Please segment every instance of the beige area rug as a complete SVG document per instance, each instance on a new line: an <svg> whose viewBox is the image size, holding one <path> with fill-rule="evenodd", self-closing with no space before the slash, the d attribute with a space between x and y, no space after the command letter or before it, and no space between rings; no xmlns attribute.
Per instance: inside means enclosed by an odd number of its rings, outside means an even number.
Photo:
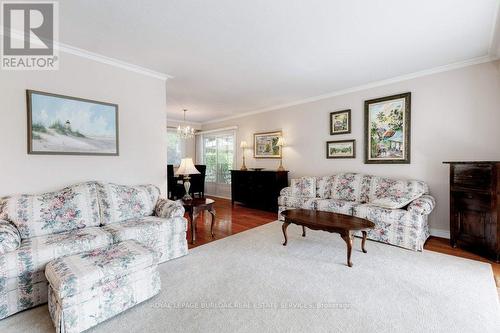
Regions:
<svg viewBox="0 0 500 333"><path fill-rule="evenodd" d="M432 252L414 252L371 241L367 242L367 255L360 252L360 240L356 238L353 254L353 269L345 265L345 244L337 234L308 230L307 238L302 238L300 229L292 224L288 229L289 239L288 246L282 246L281 223L275 222L191 250L189 255L161 265L162 291L158 296L90 330L94 332L345 332L497 332L500 327L499 304L491 266L484 263ZM10 317L0 322L0 332L54 332L46 305Z"/></svg>

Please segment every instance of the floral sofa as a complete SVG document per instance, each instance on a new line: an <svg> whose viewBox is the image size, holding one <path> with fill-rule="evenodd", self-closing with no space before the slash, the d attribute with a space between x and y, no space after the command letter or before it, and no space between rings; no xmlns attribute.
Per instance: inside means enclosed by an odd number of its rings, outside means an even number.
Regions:
<svg viewBox="0 0 500 333"><path fill-rule="evenodd" d="M0 199L0 319L48 301L48 286L44 271L46 264L59 257L89 251L127 240L135 240L157 252L159 263L187 254L187 243L186 238L187 222L184 216L184 208L180 203L160 198L160 190L153 185L127 186L96 182L87 182L67 187L59 191L37 195L16 195Z"/></svg>
<svg viewBox="0 0 500 333"><path fill-rule="evenodd" d="M345 214L367 219L375 223L375 228L368 231L368 238L374 240L413 250L421 251L426 240L429 236L428 217L435 205L435 200L429 193L428 187L423 181L405 180L400 180L354 173L342 173L336 175L321 177L305 177L298 179L292 179L291 186L282 189L278 200L279 208L278 216L280 220L284 220L280 212L289 209L303 208Z"/></svg>

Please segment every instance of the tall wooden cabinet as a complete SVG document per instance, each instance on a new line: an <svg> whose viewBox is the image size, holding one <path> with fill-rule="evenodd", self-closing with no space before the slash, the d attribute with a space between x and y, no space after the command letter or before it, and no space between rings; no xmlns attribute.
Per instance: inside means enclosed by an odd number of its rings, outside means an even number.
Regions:
<svg viewBox="0 0 500 333"><path fill-rule="evenodd" d="M251 171L231 170L231 187L232 203L239 202L244 204L250 207L264 210L277 212L278 208L278 204L277 202L281 189L288 186L288 171L273 171L269 170L255 171Z"/></svg>
<svg viewBox="0 0 500 333"><path fill-rule="evenodd" d="M443 162L450 165L450 242L453 247L459 246L499 262L500 257L500 225L499 221L500 209L500 162L495 161L487 162Z"/></svg>

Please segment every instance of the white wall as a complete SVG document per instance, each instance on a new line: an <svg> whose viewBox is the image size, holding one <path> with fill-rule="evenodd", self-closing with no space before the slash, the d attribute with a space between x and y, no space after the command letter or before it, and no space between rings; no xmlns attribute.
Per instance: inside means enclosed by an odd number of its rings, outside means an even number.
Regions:
<svg viewBox="0 0 500 333"><path fill-rule="evenodd" d="M437 198L437 206L430 218L431 229L449 230L449 209L448 166L441 163L445 161L454 160L500 160L500 61L496 61L418 78L309 103L245 117L204 125L202 130L238 125L237 143L244 139L249 143L253 143L253 133L282 129L287 145L284 149L284 166L290 171L290 178L308 175L326 175L344 171L360 172L377 175L425 180L429 185L432 193ZM365 100L405 92L412 92L411 165L364 165L364 133L363 110ZM326 140L356 139L356 159L326 159ZM345 135L329 135L329 113L335 110L352 109L352 133ZM251 148L246 153L248 167L278 168L278 160L256 160L252 158L253 152ZM238 163L241 163L241 150L238 148Z"/></svg>
<svg viewBox="0 0 500 333"><path fill-rule="evenodd" d="M59 71L0 71L0 196L17 193L28 193L48 191L81 181L98 180L127 184L154 183L165 192L166 180L166 90L165 81L65 53L60 53L60 67ZM76 156L47 156L27 154L27 126L26 89L30 89L119 104L119 125L120 157Z"/></svg>

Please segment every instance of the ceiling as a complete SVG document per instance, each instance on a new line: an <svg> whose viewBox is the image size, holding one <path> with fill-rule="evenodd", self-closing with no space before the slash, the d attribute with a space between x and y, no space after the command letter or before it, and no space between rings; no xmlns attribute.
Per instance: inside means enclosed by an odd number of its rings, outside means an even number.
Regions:
<svg viewBox="0 0 500 333"><path fill-rule="evenodd" d="M269 0L147 0L75 0L60 2L60 39L63 43L174 76L167 82L168 118L182 120L182 108L188 108L187 120L202 122L265 109L377 81L489 55L499 46L494 35L499 0Z"/></svg>

